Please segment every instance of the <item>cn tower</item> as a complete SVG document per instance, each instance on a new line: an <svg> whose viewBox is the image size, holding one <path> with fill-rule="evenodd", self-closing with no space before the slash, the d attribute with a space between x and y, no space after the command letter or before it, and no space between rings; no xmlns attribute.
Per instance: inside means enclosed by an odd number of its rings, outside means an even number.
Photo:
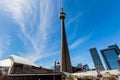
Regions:
<svg viewBox="0 0 120 80"><path fill-rule="evenodd" d="M71 63L69 52L67 40L66 35L65 27L64 20L66 16L67 15L63 12L63 8L61 8L61 11L59 17L61 21L61 58L60 71L63 72L68 72L72 73L73 72L72 68Z"/></svg>

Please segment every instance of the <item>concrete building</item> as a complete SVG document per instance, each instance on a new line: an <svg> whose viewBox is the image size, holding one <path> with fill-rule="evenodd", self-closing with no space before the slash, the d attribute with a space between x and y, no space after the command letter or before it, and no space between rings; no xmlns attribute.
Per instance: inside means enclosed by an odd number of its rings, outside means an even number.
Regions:
<svg viewBox="0 0 120 80"><path fill-rule="evenodd" d="M92 58L92 59L94 63L95 69L98 70L104 70L104 68L100 58L96 48L91 48L90 51Z"/></svg>
<svg viewBox="0 0 120 80"><path fill-rule="evenodd" d="M62 41L61 46L61 60L60 71L63 72L71 72L69 73L73 72L71 64L70 56L69 53L67 41L65 29L64 18L65 20L66 15L63 11L63 8L61 8L60 16L59 17L61 21L61 41L62 39L61 43Z"/></svg>

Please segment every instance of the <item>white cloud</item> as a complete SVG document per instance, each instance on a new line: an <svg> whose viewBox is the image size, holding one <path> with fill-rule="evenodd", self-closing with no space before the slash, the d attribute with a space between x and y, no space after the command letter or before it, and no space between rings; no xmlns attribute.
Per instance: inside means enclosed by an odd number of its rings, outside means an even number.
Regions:
<svg viewBox="0 0 120 80"><path fill-rule="evenodd" d="M78 46L78 45L82 43L87 39L84 37L82 38L80 38L75 41L71 46L70 44L70 48L74 48Z"/></svg>
<svg viewBox="0 0 120 80"><path fill-rule="evenodd" d="M3 35L5 36L1 35L0 36L0 55L1 55L7 50L10 45L11 40L10 36L6 35L7 36Z"/></svg>
<svg viewBox="0 0 120 80"><path fill-rule="evenodd" d="M48 57L52 55L49 55L48 47L46 45L47 41L48 43L47 38L48 38L50 34L50 30L48 29L52 28L51 23L53 22L54 10L54 5L59 5L54 3L55 0L24 0L3 0L1 1L0 2L1 6L0 10L1 9L7 13L18 25L19 23L19 29L21 29L17 31L19 32L18 36L24 44L24 45L26 48L27 52L23 53L21 52L23 51L18 51L20 56L25 57L29 59L34 62L41 58ZM50 51L53 52L55 51Z"/></svg>
<svg viewBox="0 0 120 80"><path fill-rule="evenodd" d="M76 48L78 46L90 38L93 33L92 31L91 33L86 36L85 36L81 38L79 38L71 44L69 48L72 49Z"/></svg>
<svg viewBox="0 0 120 80"><path fill-rule="evenodd" d="M69 20L66 24L67 27L72 23L74 22L83 15L83 12L82 12L78 14L74 17L70 19Z"/></svg>

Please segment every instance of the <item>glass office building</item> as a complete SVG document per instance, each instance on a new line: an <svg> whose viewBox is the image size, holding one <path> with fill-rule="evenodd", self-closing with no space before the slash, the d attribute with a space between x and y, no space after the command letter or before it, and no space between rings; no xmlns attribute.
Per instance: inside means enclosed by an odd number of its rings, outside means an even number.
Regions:
<svg viewBox="0 0 120 80"><path fill-rule="evenodd" d="M104 70L104 68L100 58L96 48L91 48L90 51L94 64L96 70Z"/></svg>
<svg viewBox="0 0 120 80"><path fill-rule="evenodd" d="M104 59L104 61L108 70L120 69L119 68L119 66L117 62L119 59L118 57L119 53L116 48L117 47L111 46L112 47L108 46L108 48L103 50L101 50L102 55Z"/></svg>
<svg viewBox="0 0 120 80"><path fill-rule="evenodd" d="M118 44L116 44L108 46L108 48L115 48L116 50L118 55L120 55L120 50L118 46L116 45Z"/></svg>

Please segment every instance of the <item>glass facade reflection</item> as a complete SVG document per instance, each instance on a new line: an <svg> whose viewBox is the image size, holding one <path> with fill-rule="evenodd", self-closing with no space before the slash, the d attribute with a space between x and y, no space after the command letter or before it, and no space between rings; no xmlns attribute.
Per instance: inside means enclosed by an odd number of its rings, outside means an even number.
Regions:
<svg viewBox="0 0 120 80"><path fill-rule="evenodd" d="M104 68L100 58L96 48L91 48L90 51L94 64L95 68L98 70L104 70Z"/></svg>
<svg viewBox="0 0 120 80"><path fill-rule="evenodd" d="M120 50L118 46L116 45L118 44L116 44L108 46L108 48L115 48L116 50L118 55L120 55Z"/></svg>
<svg viewBox="0 0 120 80"><path fill-rule="evenodd" d="M114 48L107 48L109 49L101 50L101 52L103 57L107 68L109 70L119 69L119 64L118 66L117 60L119 60L117 50Z"/></svg>

